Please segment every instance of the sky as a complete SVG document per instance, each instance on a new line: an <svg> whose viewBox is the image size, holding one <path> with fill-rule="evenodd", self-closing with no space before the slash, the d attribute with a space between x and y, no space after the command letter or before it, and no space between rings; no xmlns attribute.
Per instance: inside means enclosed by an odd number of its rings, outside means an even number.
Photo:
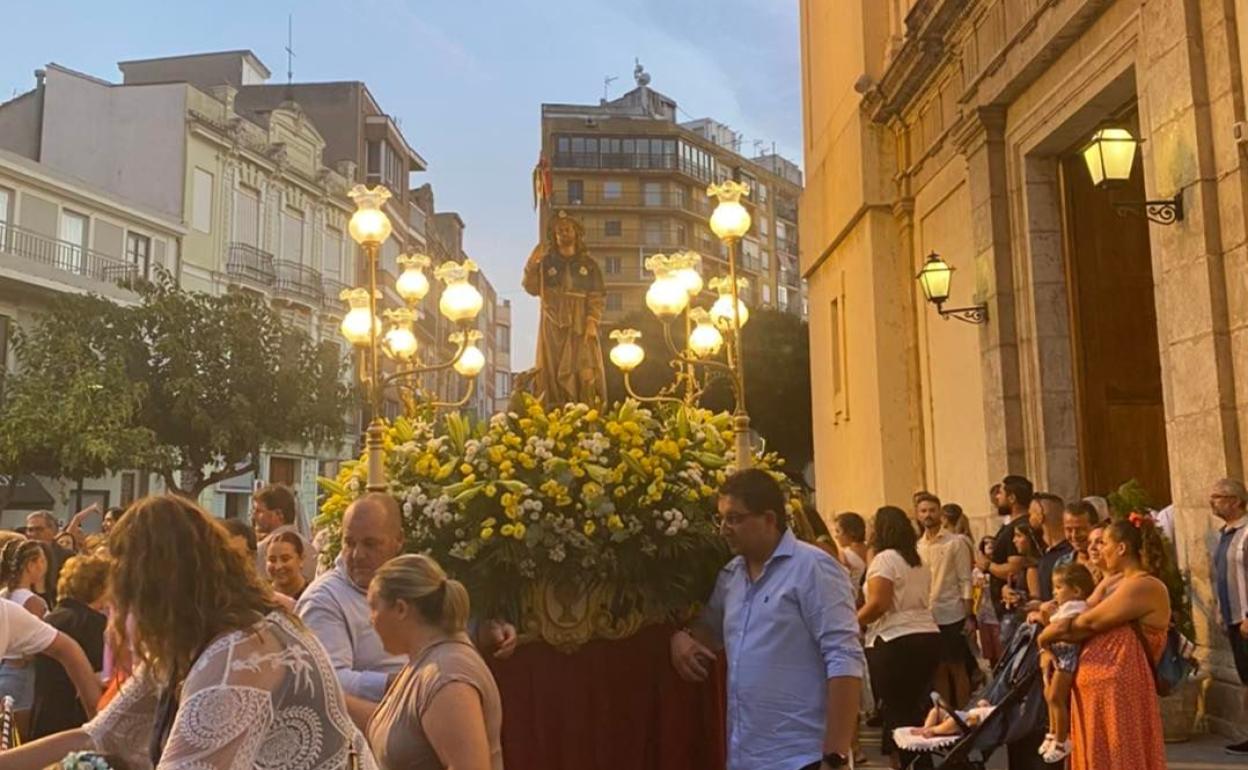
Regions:
<svg viewBox="0 0 1248 770"><path fill-rule="evenodd" d="M293 14L294 80L301 82L357 80L365 82L384 110L398 120L409 143L427 160L429 171L412 176L412 186L432 182L438 211L458 211L466 224L465 247L513 309L512 366L519 371L532 365L537 313L536 301L519 289L522 265L538 238L530 175L540 151L541 103L595 103L602 97L605 76L619 77L608 88L612 99L631 89L635 56L652 76L651 87L678 101L681 121L710 116L744 134L743 152L752 153L755 139L800 163L801 137L797 0L320 0L293 2L218 0L210 3L44 0L40 2L5 2L5 43L0 48L0 102L34 87L33 70L53 62L112 81L120 81L117 61L219 50L250 49L270 68L273 82L285 81L288 14Z"/></svg>

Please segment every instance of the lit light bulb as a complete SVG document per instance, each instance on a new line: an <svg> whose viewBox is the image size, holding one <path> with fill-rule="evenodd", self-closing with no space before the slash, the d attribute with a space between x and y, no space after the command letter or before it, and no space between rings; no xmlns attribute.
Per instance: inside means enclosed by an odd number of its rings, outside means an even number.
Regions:
<svg viewBox="0 0 1248 770"><path fill-rule="evenodd" d="M710 218L710 227L720 240L738 240L750 230L751 220L749 212L740 201L740 197L749 193L748 184L728 180L721 184L708 186L706 195L718 198L718 203Z"/></svg>
<svg viewBox="0 0 1248 770"><path fill-rule="evenodd" d="M382 207L391 196L390 191L383 186L377 186L370 189L362 185L355 185L348 193L358 207L349 220L348 229L353 239L360 245L379 245L388 239L392 231L392 225Z"/></svg>
<svg viewBox="0 0 1248 770"><path fill-rule="evenodd" d="M430 289L430 283L424 271L431 263L431 259L427 255L421 254L405 255L398 256L397 263L403 269L396 281L395 287L398 294L410 305L414 305L420 302L428 293Z"/></svg>
<svg viewBox="0 0 1248 770"><path fill-rule="evenodd" d="M482 295L469 281L470 274L478 269L476 263L469 258L460 263L446 262L435 268L435 277L447 284L439 302L440 312L449 320L456 323L470 321L476 317L482 308L484 301Z"/></svg>
<svg viewBox="0 0 1248 770"><path fill-rule="evenodd" d="M711 280L710 288L718 293L718 297L710 311L710 316L716 326L720 329L732 329L734 317L731 280L725 275ZM736 305L737 309L736 316L739 322L739 327L744 327L749 318L749 310L744 301L738 298ZM744 278L737 278L738 293L748 287L748 280Z"/></svg>
<svg viewBox="0 0 1248 770"><path fill-rule="evenodd" d="M385 332L383 350L391 358L402 361L410 361L415 355L418 348L418 343L412 327L415 317L413 311L407 308L385 311L385 317L391 321L391 327Z"/></svg>
<svg viewBox="0 0 1248 770"><path fill-rule="evenodd" d="M631 372L644 361L646 351L635 341L641 337L641 333L634 329L619 329L611 331L609 338L617 341L611 350L609 354L612 363L625 373Z"/></svg>
<svg viewBox="0 0 1248 770"><path fill-rule="evenodd" d="M462 352L453 365L455 371L466 378L476 377L485 367L486 361L484 354L476 344L483 336L479 330L470 330L466 332L456 332L448 336L449 341L457 345L464 345Z"/></svg>
<svg viewBox="0 0 1248 770"><path fill-rule="evenodd" d="M697 251L686 251L669 256L669 265L691 298L696 296L702 291L704 284L701 274L702 264L702 257Z"/></svg>
<svg viewBox="0 0 1248 770"><path fill-rule="evenodd" d="M667 318L675 317L685 310L689 300L689 294L685 286L675 274L665 272L654 280L646 294L646 303L650 310L660 317Z"/></svg>
<svg viewBox="0 0 1248 770"><path fill-rule="evenodd" d="M690 314L690 319L695 325L688 338L688 344L691 351L697 356L703 358L717 354L722 347L724 340L722 334L715 326L710 314L704 308L695 308Z"/></svg>
<svg viewBox="0 0 1248 770"><path fill-rule="evenodd" d="M340 329L344 337L353 345L363 347L369 345L371 328L375 326L379 334L381 329L380 321L372 318L369 306L369 299L368 290L361 288L343 290L340 295L340 299L349 304L350 309L341 322Z"/></svg>

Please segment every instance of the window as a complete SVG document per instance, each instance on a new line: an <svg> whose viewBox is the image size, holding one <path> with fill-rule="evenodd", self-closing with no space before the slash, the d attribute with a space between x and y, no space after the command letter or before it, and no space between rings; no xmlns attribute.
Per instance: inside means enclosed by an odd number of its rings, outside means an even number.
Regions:
<svg viewBox="0 0 1248 770"><path fill-rule="evenodd" d="M260 243L259 234L260 230L259 197L259 192L244 188L240 188L237 193L235 218L236 222L235 240L254 247L258 247Z"/></svg>
<svg viewBox="0 0 1248 770"><path fill-rule="evenodd" d="M495 388L495 398L507 398L510 394L510 372L496 371Z"/></svg>
<svg viewBox="0 0 1248 770"><path fill-rule="evenodd" d="M761 215L757 218L758 228L758 232L763 236L768 236L770 233L770 223L767 217Z"/></svg>
<svg viewBox="0 0 1248 770"><path fill-rule="evenodd" d="M769 271L771 262L769 249L760 249L760 264L763 271Z"/></svg>
<svg viewBox="0 0 1248 770"><path fill-rule="evenodd" d="M762 204L766 203L768 199L768 189L765 184L759 183L757 189L756 196L759 203Z"/></svg>
<svg viewBox="0 0 1248 770"><path fill-rule="evenodd" d="M605 272L611 275L615 275L621 273L622 261L619 256L607 256L605 259Z"/></svg>
<svg viewBox="0 0 1248 770"><path fill-rule="evenodd" d="M646 245L655 246L663 244L663 233L662 222L659 220L645 220L643 227L643 240Z"/></svg>
<svg viewBox="0 0 1248 770"><path fill-rule="evenodd" d="M687 234L686 225L678 223L674 227L675 244L682 246L687 246Z"/></svg>
<svg viewBox="0 0 1248 770"><path fill-rule="evenodd" d="M11 205L13 197L12 193L8 189L0 187L0 252L8 250L12 236L8 226L11 221ZM3 349L0 347L0 372L3 372Z"/></svg>
<svg viewBox="0 0 1248 770"><path fill-rule="evenodd" d="M762 301L764 305L769 305L771 302L771 286L765 282L761 287Z"/></svg>
<svg viewBox="0 0 1248 770"><path fill-rule="evenodd" d="M251 520L251 497L250 493L224 492L224 518L229 519L241 519L249 523Z"/></svg>
<svg viewBox="0 0 1248 770"><path fill-rule="evenodd" d="M620 181L603 181L603 198L607 200L615 200L620 198L622 194L622 186Z"/></svg>
<svg viewBox="0 0 1248 770"><path fill-rule="evenodd" d="M60 221L58 234L61 242L58 246L56 258L56 267L73 272L82 272L84 251L86 247L88 230L88 217L68 210L63 210Z"/></svg>
<svg viewBox="0 0 1248 770"><path fill-rule="evenodd" d="M584 200L584 184L583 180L569 180L567 184L567 197L569 205L576 205L583 204Z"/></svg>
<svg viewBox="0 0 1248 770"><path fill-rule="evenodd" d="M367 176L380 178L381 172L381 141L368 141L366 147L366 172Z"/></svg>
<svg viewBox="0 0 1248 770"><path fill-rule="evenodd" d="M839 395L842 390L841 327L840 306L840 298L831 301L830 312L830 338L832 347L830 361L834 395Z"/></svg>
<svg viewBox="0 0 1248 770"><path fill-rule="evenodd" d="M662 183L656 182L645 182L643 186L643 204L646 206L660 206L663 204Z"/></svg>
<svg viewBox="0 0 1248 770"><path fill-rule="evenodd" d="M300 462L299 458L271 457L269 463L269 473L267 481L272 484L282 484L294 489L298 485L300 473Z"/></svg>
<svg viewBox="0 0 1248 770"><path fill-rule="evenodd" d="M782 309L787 310L789 306L788 291L784 285L779 285L777 289L778 306Z"/></svg>
<svg viewBox="0 0 1248 770"><path fill-rule="evenodd" d="M206 233L211 232L212 224L214 181L214 175L206 170L196 167L193 172L192 219L192 226L194 230Z"/></svg>
<svg viewBox="0 0 1248 770"><path fill-rule="evenodd" d="M622 232L621 220L606 220L604 224L604 234L607 236L621 236Z"/></svg>
<svg viewBox="0 0 1248 770"><path fill-rule="evenodd" d="M151 238L138 233L131 232L127 234L126 247L126 261L137 268L138 275L145 278L149 275L151 248Z"/></svg>
<svg viewBox="0 0 1248 770"><path fill-rule="evenodd" d="M303 248L303 229L304 221L302 212L294 209L286 209L282 215L282 258L299 264L302 260Z"/></svg>
<svg viewBox="0 0 1248 770"><path fill-rule="evenodd" d="M609 311L621 311L623 307L621 294L614 292L608 292L606 296L606 309Z"/></svg>
<svg viewBox="0 0 1248 770"><path fill-rule="evenodd" d="M342 234L339 230L332 228L326 228L324 236L324 242L322 259L323 265L323 272L326 277L336 280L341 279L342 269Z"/></svg>
<svg viewBox="0 0 1248 770"><path fill-rule="evenodd" d="M496 342L499 352L504 353L510 352L511 331L510 326L500 325L496 327Z"/></svg>

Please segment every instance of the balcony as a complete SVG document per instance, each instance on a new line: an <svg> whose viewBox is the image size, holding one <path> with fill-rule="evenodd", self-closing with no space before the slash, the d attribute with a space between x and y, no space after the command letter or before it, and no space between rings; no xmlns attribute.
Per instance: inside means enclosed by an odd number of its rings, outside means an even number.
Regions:
<svg viewBox="0 0 1248 770"><path fill-rule="evenodd" d="M635 154L613 153L588 153L556 152L553 159L553 167L559 168L612 169L645 170L673 170L677 168L678 155L674 153L653 153Z"/></svg>
<svg viewBox="0 0 1248 770"><path fill-rule="evenodd" d="M674 209L700 216L709 216L711 212L710 200L699 191L694 195L670 190L647 193L634 193L609 196L601 192L587 192L577 195L564 190L558 190L553 193L551 199L552 206L559 208L648 209Z"/></svg>
<svg viewBox="0 0 1248 770"><path fill-rule="evenodd" d="M779 238L777 241L777 248L779 252L791 255L795 257L799 254L797 241L791 239Z"/></svg>
<svg viewBox="0 0 1248 770"><path fill-rule="evenodd" d="M85 277L106 283L128 286L142 276L137 266L70 242L52 238L12 224L0 222L0 253L6 253L49 266L61 272Z"/></svg>
<svg viewBox="0 0 1248 770"><path fill-rule="evenodd" d="M327 277L322 277L323 308L328 311L343 315L345 311L345 303L340 297L343 290L351 287L335 278Z"/></svg>
<svg viewBox="0 0 1248 770"><path fill-rule="evenodd" d="M780 217L795 223L798 221L798 208L796 202L778 198L775 203L775 214Z"/></svg>
<svg viewBox="0 0 1248 770"><path fill-rule="evenodd" d="M272 287L276 279L273 255L249 244L238 242L229 243L226 267L226 274L236 282L258 288L267 289Z"/></svg>
<svg viewBox="0 0 1248 770"><path fill-rule="evenodd" d="M297 262L289 260L277 260L273 263L275 270L274 288L277 294L289 300L299 302L318 307L324 304L323 279L320 272Z"/></svg>

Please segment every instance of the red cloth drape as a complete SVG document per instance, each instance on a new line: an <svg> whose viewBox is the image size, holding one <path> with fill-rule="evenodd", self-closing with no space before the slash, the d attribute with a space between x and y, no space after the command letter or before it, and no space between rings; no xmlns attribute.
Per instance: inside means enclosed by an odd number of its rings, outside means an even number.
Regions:
<svg viewBox="0 0 1248 770"><path fill-rule="evenodd" d="M672 626L650 626L631 638L617 641L593 641L569 656L543 643L523 644L509 661L490 660L502 697L504 715L502 736L506 770L723 770L725 763L724 674L721 664L707 683L690 685L679 678L669 660L669 643Z"/></svg>

